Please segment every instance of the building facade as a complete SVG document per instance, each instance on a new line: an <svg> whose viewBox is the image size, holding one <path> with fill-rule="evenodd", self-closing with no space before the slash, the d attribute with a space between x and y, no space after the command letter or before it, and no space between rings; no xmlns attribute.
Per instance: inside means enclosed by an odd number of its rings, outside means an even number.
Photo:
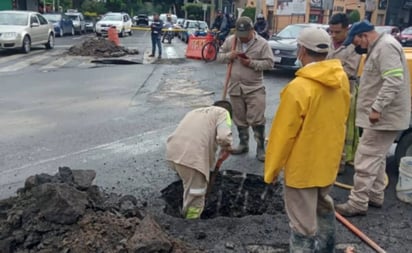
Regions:
<svg viewBox="0 0 412 253"><path fill-rule="evenodd" d="M389 1L389 6L391 2L409 2L412 9L412 0L272 0L248 0L246 1L233 1L237 4L246 4L238 7L244 8L244 5L254 7L260 5L270 23L273 32L279 31L287 25L295 23L314 23L327 24L331 15L335 13L342 12L349 14L357 9L360 15L360 19L367 19L376 25L384 25L388 23L386 15ZM409 13L402 18L410 20L412 17Z"/></svg>

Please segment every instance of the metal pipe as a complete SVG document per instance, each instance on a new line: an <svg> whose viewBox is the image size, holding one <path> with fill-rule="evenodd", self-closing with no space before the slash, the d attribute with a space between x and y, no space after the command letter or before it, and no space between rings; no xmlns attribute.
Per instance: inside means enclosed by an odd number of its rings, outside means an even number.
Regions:
<svg viewBox="0 0 412 253"><path fill-rule="evenodd" d="M372 240L360 230L346 219L337 212L335 212L336 219L337 219L350 230L361 239L365 242L378 253L385 253L387 252L383 249L376 243Z"/></svg>

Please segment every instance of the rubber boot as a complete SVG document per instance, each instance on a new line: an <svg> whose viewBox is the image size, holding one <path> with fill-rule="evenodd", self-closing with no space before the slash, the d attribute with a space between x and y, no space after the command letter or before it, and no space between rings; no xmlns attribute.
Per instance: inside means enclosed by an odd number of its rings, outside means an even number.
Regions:
<svg viewBox="0 0 412 253"><path fill-rule="evenodd" d="M291 234L289 242L289 252L292 253L315 253L316 247L316 242L315 237L305 236L299 233L292 231L291 230Z"/></svg>
<svg viewBox="0 0 412 253"><path fill-rule="evenodd" d="M335 252L336 230L335 219L335 215L332 211L332 213L317 215L318 227L318 233L317 237L318 247L316 251L318 253L333 253Z"/></svg>
<svg viewBox="0 0 412 253"><path fill-rule="evenodd" d="M231 153L235 155L246 153L249 151L249 128L247 127L238 127L239 139L239 144L237 148L233 149Z"/></svg>
<svg viewBox="0 0 412 253"><path fill-rule="evenodd" d="M260 161L264 162L265 160L265 126L263 125L253 126L254 135L257 145L256 154L256 158Z"/></svg>

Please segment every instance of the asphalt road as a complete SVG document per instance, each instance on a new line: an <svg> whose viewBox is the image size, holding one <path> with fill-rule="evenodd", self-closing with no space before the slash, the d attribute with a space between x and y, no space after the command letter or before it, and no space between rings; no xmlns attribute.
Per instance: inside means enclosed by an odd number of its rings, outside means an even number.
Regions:
<svg viewBox="0 0 412 253"><path fill-rule="evenodd" d="M224 65L185 59L185 44L175 38L171 45L164 44L163 60L158 61L147 58L151 45L149 34L145 32L136 32L130 37L121 38L122 45L140 50L140 54L133 57L145 64L127 65L110 65L91 63L92 57L68 56L64 54L70 46L93 36L92 34L70 37L56 38L56 48L49 51L39 48L26 55L0 52L0 136L0 199L13 195L28 176L38 173L55 173L59 166L68 166L74 169L94 169L97 173L96 184L105 189L123 194L131 194L148 203L148 209L155 213L160 223L169 227L169 233L212 252L275 252L276 245L287 244L288 234L287 218L284 214L255 216L240 218L219 218L203 221L185 221L162 214L163 202L159 199L161 190L178 178L168 167L164 159L166 139L186 112L199 106L208 105L221 97L225 73ZM410 234L411 218L410 206L396 200L395 191L397 176L394 168L389 168L390 182L384 209L372 209L366 217L350 219L363 231L389 252L409 252L412 239ZM279 92L292 77L290 74L276 71L265 72L265 83L267 91L267 130L269 128L279 100ZM252 140L251 150L246 156L230 157L221 168L262 175L264 165L255 159L254 144ZM337 242L340 247L350 244L356 246L359 252L375 252L339 224ZM338 201L345 201L348 191L335 188L333 197ZM346 175L339 177L340 181L351 183L351 169ZM207 233L205 240L197 240L194 235L199 231ZM249 245L260 245L261 251L251 251ZM235 249L226 248L228 242L236 245Z"/></svg>

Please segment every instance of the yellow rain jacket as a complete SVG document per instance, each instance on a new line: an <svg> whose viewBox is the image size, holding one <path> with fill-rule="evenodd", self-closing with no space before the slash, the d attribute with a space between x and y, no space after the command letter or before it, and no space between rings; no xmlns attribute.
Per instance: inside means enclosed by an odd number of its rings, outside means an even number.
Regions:
<svg viewBox="0 0 412 253"><path fill-rule="evenodd" d="M280 171L284 168L285 184L290 187L297 188L323 187L330 185L335 181L344 144L346 119L349 111L350 100L349 81L339 60L333 59L308 64L296 72L296 77L282 91L279 105L272 126L267 147L264 171L264 179L266 183L272 183L277 177Z"/></svg>

